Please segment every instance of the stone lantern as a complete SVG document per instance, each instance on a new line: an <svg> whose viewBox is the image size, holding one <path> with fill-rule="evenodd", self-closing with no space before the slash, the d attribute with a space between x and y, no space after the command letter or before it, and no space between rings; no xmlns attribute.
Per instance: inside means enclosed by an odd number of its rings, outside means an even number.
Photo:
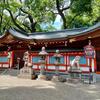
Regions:
<svg viewBox="0 0 100 100"><path fill-rule="evenodd" d="M59 51L60 50L56 50L56 53L54 54L55 62L54 61L55 69L55 74L52 79L52 80L57 81L58 81L59 73L59 66L61 62L60 61L60 60L62 56Z"/></svg>
<svg viewBox="0 0 100 100"><path fill-rule="evenodd" d="M44 79L45 80L46 79L45 70L46 58L46 56L49 54L45 51L45 47L42 47L42 51L40 53L39 51L40 61L39 59L40 67L40 74L38 75L38 79Z"/></svg>

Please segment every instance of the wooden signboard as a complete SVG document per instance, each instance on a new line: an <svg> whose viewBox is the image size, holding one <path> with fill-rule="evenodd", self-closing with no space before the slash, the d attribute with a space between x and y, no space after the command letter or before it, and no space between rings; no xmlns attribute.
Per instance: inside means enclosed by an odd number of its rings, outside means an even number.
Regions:
<svg viewBox="0 0 100 100"><path fill-rule="evenodd" d="M88 43L90 44L84 47L85 56L88 58L95 58L95 50L93 46L92 47L91 42Z"/></svg>

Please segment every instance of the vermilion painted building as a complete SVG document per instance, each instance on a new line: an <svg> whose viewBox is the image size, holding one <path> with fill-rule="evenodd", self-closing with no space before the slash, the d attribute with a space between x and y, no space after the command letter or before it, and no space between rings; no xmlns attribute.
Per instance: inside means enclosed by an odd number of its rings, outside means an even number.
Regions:
<svg viewBox="0 0 100 100"><path fill-rule="evenodd" d="M80 63L80 67L83 72L89 72L90 67L92 70L93 71L99 72L100 70L100 23L97 23L97 24L91 27L87 28L69 29L60 31L46 32L38 32L30 34L25 33L15 29L9 29L8 32L7 30L3 36L0 36L0 67L9 67L13 68L17 66L17 58L20 58L20 68L23 67L23 56L25 51L29 51L30 55L29 57L31 62L33 63L33 69L38 70L40 69L38 61L39 61L39 57L38 54L41 50L42 47L45 46L48 53L48 55L46 61L46 69L47 71L51 71L55 70L54 62L54 58L53 56L56 50L58 48L63 56L61 58L61 62L59 70L62 71L67 71L68 66L70 66L70 62L78 55L81 56ZM91 45L94 47L95 53L94 57L92 58L86 57L84 51L84 47L89 44L89 41L91 41Z"/></svg>

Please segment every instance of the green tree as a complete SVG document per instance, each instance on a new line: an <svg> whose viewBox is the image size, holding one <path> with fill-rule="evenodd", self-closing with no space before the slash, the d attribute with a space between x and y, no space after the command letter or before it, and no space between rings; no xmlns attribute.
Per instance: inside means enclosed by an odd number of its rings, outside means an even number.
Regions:
<svg viewBox="0 0 100 100"><path fill-rule="evenodd" d="M81 2L81 0L76 0L75 3L74 3L69 11L69 12L66 16L67 22L67 26L68 24L67 28L75 28L73 27L77 28L82 27L87 27L97 23L98 22L100 22L100 0L85 0Z"/></svg>
<svg viewBox="0 0 100 100"><path fill-rule="evenodd" d="M0 33L5 33L3 32L11 27L14 27L22 31L30 33L38 31L47 31L56 30L53 25L53 24L55 21L57 15L60 15L61 17L61 22L63 23L62 28L63 29L76 27L80 27L89 26L94 24L100 21L100 0L63 0L1 0L0 3ZM43 26L46 26L44 29Z"/></svg>
<svg viewBox="0 0 100 100"><path fill-rule="evenodd" d="M48 24L54 21L56 16L50 11L47 10L50 8L52 8L53 4L52 2L48 3L50 2L46 0L18 0L20 1L16 0L2 0L0 6L0 18L1 16L0 23L1 26L0 27L1 34L2 33L7 29L10 27L15 27L21 30L21 31L28 32L43 31L41 25L42 23L47 24L48 22ZM54 28L48 28L52 30Z"/></svg>

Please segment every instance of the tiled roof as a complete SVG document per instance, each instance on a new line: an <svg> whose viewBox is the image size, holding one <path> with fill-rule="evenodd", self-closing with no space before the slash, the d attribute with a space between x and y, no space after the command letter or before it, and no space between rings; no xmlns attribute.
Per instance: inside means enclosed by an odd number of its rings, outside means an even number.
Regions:
<svg viewBox="0 0 100 100"><path fill-rule="evenodd" d="M84 34L86 34L93 31L100 29L100 22L95 25L88 28L82 28L68 29L60 31L45 32L37 32L29 34L25 33L23 35L23 32L17 30L13 28L12 28L8 30L10 34L14 36L15 37L23 39L29 39L27 40L34 39L38 39L36 40L41 39L55 39L64 38L76 36L80 36ZM2 37L3 36L0 37L1 39Z"/></svg>

